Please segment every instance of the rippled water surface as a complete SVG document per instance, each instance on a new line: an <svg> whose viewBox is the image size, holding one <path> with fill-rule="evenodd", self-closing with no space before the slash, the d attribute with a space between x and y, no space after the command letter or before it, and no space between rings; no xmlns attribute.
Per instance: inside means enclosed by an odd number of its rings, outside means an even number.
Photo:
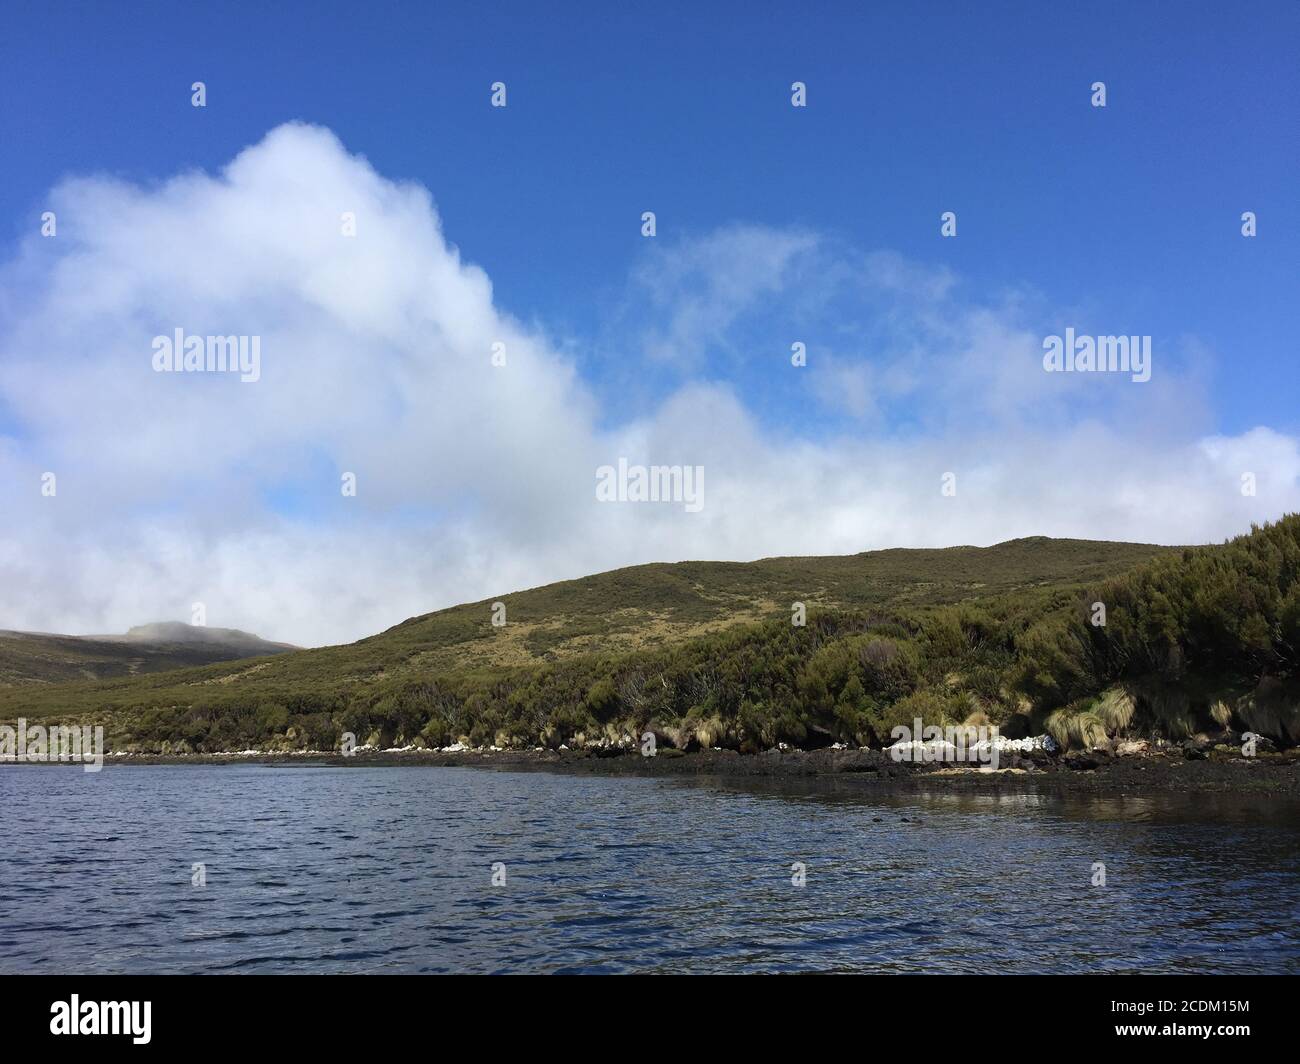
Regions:
<svg viewBox="0 0 1300 1064"><path fill-rule="evenodd" d="M727 781L600 778L466 769L235 766L111 767L92 775L72 766L0 768L0 972L892 971L979 972L1181 971L1300 972L1300 809L1277 801L1212 798L1103 799L881 794L862 781L796 786ZM1105 862L1107 884L1093 887L1093 862ZM206 887L191 885L194 863L206 865ZM795 862L806 865L806 886L791 885ZM506 885L492 886L493 863L505 864Z"/></svg>

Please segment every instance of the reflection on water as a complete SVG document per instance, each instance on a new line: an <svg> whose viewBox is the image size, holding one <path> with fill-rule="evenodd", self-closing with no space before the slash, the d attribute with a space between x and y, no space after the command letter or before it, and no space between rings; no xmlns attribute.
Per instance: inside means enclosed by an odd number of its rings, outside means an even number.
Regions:
<svg viewBox="0 0 1300 1064"><path fill-rule="evenodd" d="M0 769L0 971L695 971L1300 972L1300 811L1295 804L1233 796L1081 797L1030 794L876 793L866 781L661 780L417 768L336 768L236 766L111 767L98 775L57 767ZM207 886L190 886L195 862L206 865ZM492 863L505 864L506 885L492 886ZM795 863L807 868L804 888L790 883ZM1092 886L1097 862L1105 864L1106 887Z"/></svg>
<svg viewBox="0 0 1300 1064"><path fill-rule="evenodd" d="M709 788L744 792L758 796L798 798L835 803L882 805L928 803L949 811L985 813L992 811L1043 810L1057 816L1097 820L1139 821L1157 819L1164 823L1196 822L1272 824L1300 830L1300 799L1270 797L1260 793L1182 793L1108 796L1085 794L1064 795L1012 790L994 793L982 793L942 788L927 790L909 788L906 792L887 792L867 781L849 776L782 779L704 777L688 781Z"/></svg>

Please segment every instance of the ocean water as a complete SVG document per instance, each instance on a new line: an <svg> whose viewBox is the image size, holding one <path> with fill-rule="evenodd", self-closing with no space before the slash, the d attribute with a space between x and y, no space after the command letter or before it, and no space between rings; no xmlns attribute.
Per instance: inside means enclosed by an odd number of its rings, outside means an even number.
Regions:
<svg viewBox="0 0 1300 1064"><path fill-rule="evenodd" d="M864 780L806 783L589 777L470 769L240 766L110 766L89 775L76 766L0 767L0 972L104 973L403 972L1300 972L1300 808L1277 800L1228 797L1077 798L883 793Z"/></svg>

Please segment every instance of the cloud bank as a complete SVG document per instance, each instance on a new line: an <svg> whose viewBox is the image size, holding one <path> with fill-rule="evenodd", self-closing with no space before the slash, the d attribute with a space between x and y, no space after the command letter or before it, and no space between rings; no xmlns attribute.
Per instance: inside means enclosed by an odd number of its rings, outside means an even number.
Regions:
<svg viewBox="0 0 1300 1064"><path fill-rule="evenodd" d="M158 618L189 619L192 603L205 603L208 623L311 645L355 639L435 608L628 564L660 560L854 552L882 547L981 544L1035 534L1184 543L1217 540L1300 507L1300 444L1264 425L1230 438L1215 433L1205 369L1213 357L1185 339L1145 385L1043 373L1041 337L1067 322L1026 291L973 299L953 275L802 231L731 225L693 239L648 241L609 333L621 345L619 372L594 373L495 304L490 279L447 242L429 192L385 179L326 130L294 123L275 129L216 175L188 172L150 189L98 177L67 181L50 194L59 234L29 239L0 271L0 628L103 633ZM623 457L633 463L705 466L705 507L597 502L594 471ZM180 327L188 334L260 336L261 376L153 372L151 341ZM794 340L807 342L808 365L789 364ZM345 472L356 475L356 496L340 491ZM956 474L956 495L940 493L946 472ZM343 236L343 213L355 216L356 236ZM1244 473L1254 474L1255 495L1241 494Z"/></svg>

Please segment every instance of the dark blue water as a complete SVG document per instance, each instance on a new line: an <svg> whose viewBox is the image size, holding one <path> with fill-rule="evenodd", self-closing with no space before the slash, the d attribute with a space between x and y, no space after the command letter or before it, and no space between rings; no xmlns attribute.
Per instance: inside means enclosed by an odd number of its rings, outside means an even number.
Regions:
<svg viewBox="0 0 1300 1064"><path fill-rule="evenodd" d="M1276 801L1187 798L1074 800L1045 797L875 796L866 782L776 787L723 781L593 778L464 769L240 767L108 767L98 775L54 766L0 768L0 972L554 972L559 971L1300 972L1300 810ZM1105 862L1107 886L1092 886L1093 862ZM206 865L206 887L191 885L195 862ZM794 862L806 865L806 886L791 884ZM505 863L506 885L492 886L493 863Z"/></svg>

